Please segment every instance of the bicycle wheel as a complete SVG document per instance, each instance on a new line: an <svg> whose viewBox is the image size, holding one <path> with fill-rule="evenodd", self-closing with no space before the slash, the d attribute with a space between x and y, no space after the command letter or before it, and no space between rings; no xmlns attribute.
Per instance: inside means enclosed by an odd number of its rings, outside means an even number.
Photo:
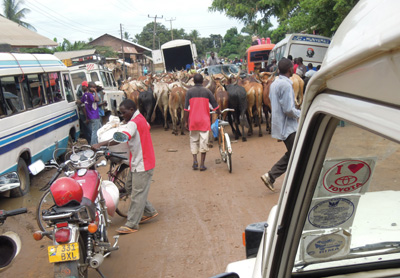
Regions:
<svg viewBox="0 0 400 278"><path fill-rule="evenodd" d="M225 162L226 162L226 153L223 147L223 142L221 141L225 139L222 139L222 130L220 130L220 134L218 140L219 146L219 150L221 157L222 161ZM226 148L226 143L225 145L225 150Z"/></svg>
<svg viewBox="0 0 400 278"><path fill-rule="evenodd" d="M224 140L225 140L226 158L227 166L230 173L232 172L232 150L229 136L226 132L225 135Z"/></svg>
<svg viewBox="0 0 400 278"><path fill-rule="evenodd" d="M55 203L50 191L51 190L47 190L43 195L41 198L36 211L36 218L39 229L44 232L48 232L52 231L53 228L46 223L43 219L42 217L44 213L45 213L54 206L55 206ZM52 239L52 235L51 233L49 235L45 235L50 239Z"/></svg>
<svg viewBox="0 0 400 278"><path fill-rule="evenodd" d="M131 204L131 200L130 193L129 191L128 193L125 187L125 182L127 178L128 174L130 170L129 166L123 164L118 171L114 180L115 185L118 187L120 194L118 206L116 210L117 214L121 216L122 217L127 217L128 212Z"/></svg>

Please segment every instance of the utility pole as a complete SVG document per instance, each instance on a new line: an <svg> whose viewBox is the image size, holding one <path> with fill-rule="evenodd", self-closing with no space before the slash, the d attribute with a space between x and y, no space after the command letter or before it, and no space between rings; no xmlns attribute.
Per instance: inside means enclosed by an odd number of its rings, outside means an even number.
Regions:
<svg viewBox="0 0 400 278"><path fill-rule="evenodd" d="M176 19L177 18L172 18L168 20L166 18L166 21L170 21L171 36L171 40L173 40L173 32L172 25L172 21L175 21Z"/></svg>
<svg viewBox="0 0 400 278"><path fill-rule="evenodd" d="M163 17L164 16L158 17L157 16L157 15L154 17L150 17L150 15L148 15L148 18L154 18L154 22L153 37L153 51L155 48L155 41L156 27L156 23L157 17L158 18L162 19Z"/></svg>
<svg viewBox="0 0 400 278"><path fill-rule="evenodd" d="M123 63L122 67L123 71L123 79L126 80L125 64L124 52L123 39L122 24L120 24L121 40L122 57Z"/></svg>

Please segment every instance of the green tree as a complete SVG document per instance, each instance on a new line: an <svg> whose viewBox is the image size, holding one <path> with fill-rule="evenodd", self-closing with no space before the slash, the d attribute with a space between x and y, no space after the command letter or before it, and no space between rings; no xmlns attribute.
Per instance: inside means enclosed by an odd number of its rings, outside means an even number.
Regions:
<svg viewBox="0 0 400 278"><path fill-rule="evenodd" d="M154 22L151 22L146 25L143 28L141 33L135 35L135 40L138 44L142 45L151 49L153 48L153 38ZM171 37L170 30L167 30L165 26L159 23L156 23L155 49L158 49L160 44L161 45L171 40ZM173 29L174 35L174 40L176 37L176 39L180 38L180 35L178 31L176 34L175 29Z"/></svg>
<svg viewBox="0 0 400 278"><path fill-rule="evenodd" d="M274 0L214 0L209 10L214 11L224 12L228 17L235 18L245 23L248 27L247 31L262 36L270 36L275 43L283 38L286 33L291 33L304 31L309 32L315 32L326 36L331 37L345 17L359 0L282 0L278 1ZM270 21L271 16L277 17L279 25L277 29L272 31Z"/></svg>
<svg viewBox="0 0 400 278"><path fill-rule="evenodd" d="M17 23L22 26L35 31L37 30L30 24L22 20L24 19L26 14L30 12L30 10L26 8L20 8L24 2L23 0L3 0L4 13L3 14L4 17Z"/></svg>

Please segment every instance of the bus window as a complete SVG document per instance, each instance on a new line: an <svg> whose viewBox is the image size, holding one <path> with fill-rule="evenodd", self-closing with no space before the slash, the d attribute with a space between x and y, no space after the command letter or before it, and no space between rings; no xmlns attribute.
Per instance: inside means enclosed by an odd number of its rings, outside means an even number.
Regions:
<svg viewBox="0 0 400 278"><path fill-rule="evenodd" d="M99 81L99 77L97 73L98 72L92 72L91 74L90 72L91 81L94 82Z"/></svg>
<svg viewBox="0 0 400 278"><path fill-rule="evenodd" d="M21 82L21 85L23 85L24 90L24 100L27 108L36 108L46 104L45 95L45 91L44 91L40 77L38 74L31 74L26 76L26 79ZM24 81L27 80L27 85Z"/></svg>
<svg viewBox="0 0 400 278"><path fill-rule="evenodd" d="M70 76L66 73L62 75L63 77L64 91L65 89L66 98L68 102L72 102L75 101L74 95L73 94L72 85L70 81Z"/></svg>
<svg viewBox="0 0 400 278"><path fill-rule="evenodd" d="M4 111L6 115L11 115L22 111L25 110L24 107L22 99L22 94L18 82L16 82L16 78L12 77L1 77L0 80L3 95L5 110L6 111Z"/></svg>
<svg viewBox="0 0 400 278"><path fill-rule="evenodd" d="M262 51L258 51L252 52L250 54L250 61L253 62L258 62L267 61L269 56L270 50L266 50Z"/></svg>
<svg viewBox="0 0 400 278"><path fill-rule="evenodd" d="M75 72L77 73L72 73L71 76L72 80L72 84L76 89L81 85L83 81L87 81L86 76L84 72Z"/></svg>
<svg viewBox="0 0 400 278"><path fill-rule="evenodd" d="M51 90L54 102L58 102L59 101L64 100L64 97L62 93L61 93L60 74L61 73L56 72L54 73L49 73L49 87ZM46 82L46 87L48 86Z"/></svg>

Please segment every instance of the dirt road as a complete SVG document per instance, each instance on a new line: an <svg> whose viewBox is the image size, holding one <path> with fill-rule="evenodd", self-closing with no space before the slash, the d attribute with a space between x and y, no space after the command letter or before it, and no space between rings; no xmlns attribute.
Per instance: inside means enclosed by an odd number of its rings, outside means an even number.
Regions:
<svg viewBox="0 0 400 278"><path fill-rule="evenodd" d="M251 136L247 142L238 141L233 143L233 172L229 173L225 163L216 164L216 160L220 158L216 142L207 155L206 164L208 170L204 172L191 170L192 158L190 152L188 135L173 136L170 131L164 131L161 126L152 127L152 135L157 161L149 196L150 200L159 213L158 217L140 226L139 232L133 234L121 236L119 243L120 249L107 258L100 268L106 277L152 277L168 278L175 277L208 277L224 272L226 265L230 262L245 259L245 249L242 243L242 233L248 224L266 220L271 207L277 203L280 194L269 192L260 179L260 175L270 168L283 154L285 150L284 143L279 143L264 132L264 137ZM34 178L34 183L29 194L20 199L0 199L1 208L8 209L27 207L30 213L9 219L0 229L0 233L11 230L19 233L22 238L22 250L10 268L0 274L3 277L53 277L52 267L47 258L47 246L51 244L50 240L44 239L38 242L33 240L32 233L38 229L35 218L35 208L41 193L37 190L48 181L51 173L45 172ZM115 229L124 223L124 219L117 215L112 220L112 225L109 230L109 239L116 234ZM277 189L281 188L283 176L276 181ZM96 272L91 270L88 277L100 277ZM168 152L172 148L177 152Z"/></svg>

